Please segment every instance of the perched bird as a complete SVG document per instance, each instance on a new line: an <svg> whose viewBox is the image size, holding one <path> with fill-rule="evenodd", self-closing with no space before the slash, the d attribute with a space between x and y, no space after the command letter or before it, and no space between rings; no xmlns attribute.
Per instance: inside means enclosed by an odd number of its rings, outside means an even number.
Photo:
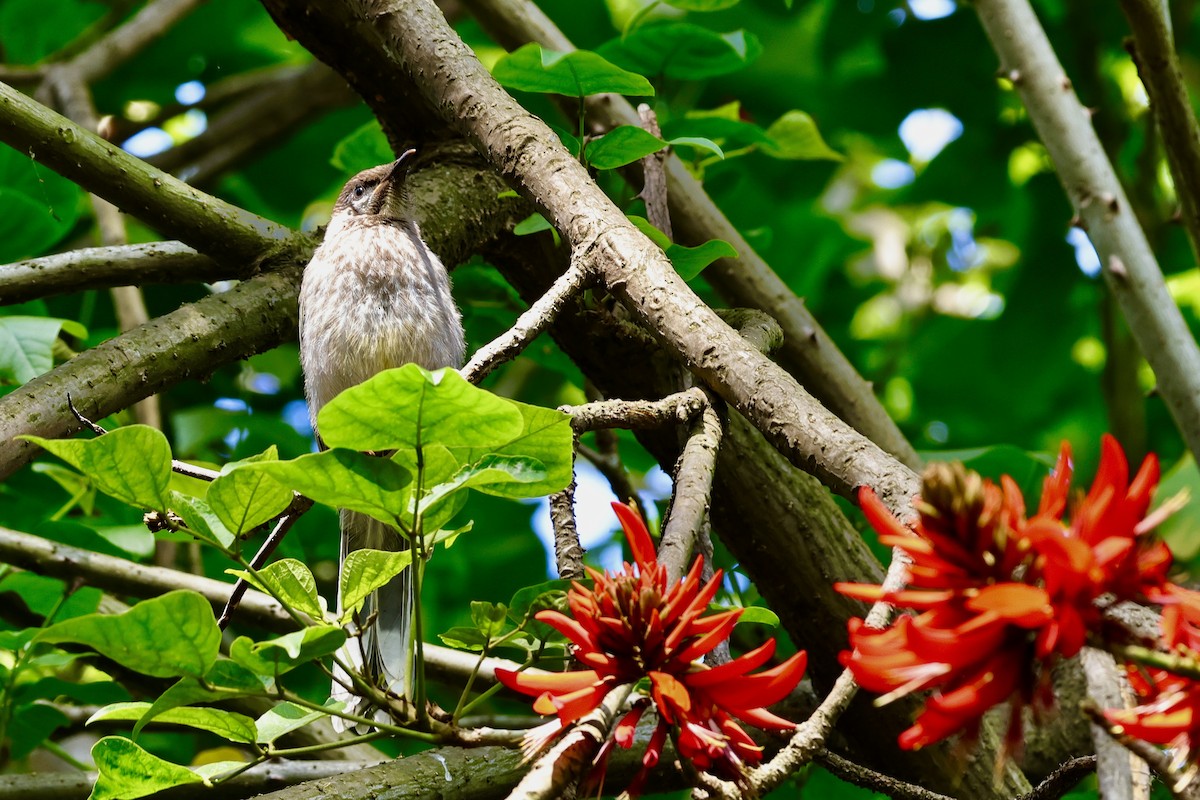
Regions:
<svg viewBox="0 0 1200 800"><path fill-rule="evenodd" d="M299 303L300 352L311 419L319 440L318 411L336 395L384 370L413 362L428 369L461 365L465 351L461 315L452 298L448 273L436 255L427 247L411 214L405 186L408 160L415 151L409 150L392 163L364 170L349 181L338 196L323 242L304 271ZM368 622L359 641L351 639L338 655L386 689L411 699L413 682L413 587L410 570L420 567L415 564L369 597L359 618ZM341 562L355 549L405 550L411 545L398 530L364 515L341 509ZM348 690L336 680L345 677L336 671L332 695L355 706Z"/></svg>

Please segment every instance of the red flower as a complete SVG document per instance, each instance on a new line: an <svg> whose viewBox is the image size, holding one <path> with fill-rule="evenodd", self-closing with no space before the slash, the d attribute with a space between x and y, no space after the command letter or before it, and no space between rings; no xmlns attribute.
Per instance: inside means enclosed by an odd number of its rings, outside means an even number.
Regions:
<svg viewBox="0 0 1200 800"><path fill-rule="evenodd" d="M1014 701L1007 746L1014 749L1020 745L1020 706L1050 707L1049 667L1056 658L1075 656L1102 618L1095 601L1108 593L1119 599L1162 598L1171 556L1165 545L1144 535L1159 522L1159 515L1145 516L1158 478L1157 460L1149 456L1131 484L1125 455L1114 439L1105 436L1098 475L1089 494L1073 506L1070 525L1063 522L1072 470L1068 445L1064 444L1053 472L1045 481L1037 515L1027 520L1024 500L1016 484L1006 475L998 486L959 465L934 464L924 474L918 521L910 530L890 514L868 486L858 492L864 514L884 544L904 549L912 558L906 589L888 594L876 585L838 584L840 592L868 601L883 600L924 613L900 619L888 630L867 629L859 619L850 622L851 650L840 657L862 687L883 694L879 703L923 689L937 689L914 726L900 735L901 746L916 749L958 732L975 733L984 712L1000 702Z"/></svg>
<svg viewBox="0 0 1200 800"><path fill-rule="evenodd" d="M558 716L526 742L535 751L565 728L598 707L610 690L633 683L648 692L617 725L611 742L627 748L633 745L633 729L652 701L659 721L643 759L643 773L630 789L636 792L646 771L657 763L668 732L674 735L679 754L704 770L713 768L738 776L743 765L761 761L761 750L746 733L737 720L765 728L788 731L795 724L771 714L765 707L782 699L798 684L806 666L806 655L800 652L771 669L751 675L774 655L774 639L726 664L710 668L698 660L729 636L742 611L737 610L709 615L705 613L720 584L720 570L702 586L700 558L683 580L668 589L665 566L657 563L653 543L643 522L630 507L613 503L636 561L614 574L588 569L594 589L575 583L567 595L571 616L548 609L535 616L570 639L574 656L586 669L563 673L534 675L499 669L496 676L507 687L536 697L534 711Z"/></svg>
<svg viewBox="0 0 1200 800"><path fill-rule="evenodd" d="M1193 678L1175 674L1164 669L1127 665L1126 670L1134 690L1143 701L1141 705L1130 709L1106 710L1103 715L1118 732L1178 750L1177 762L1193 760L1200 755L1200 683ZM1191 657L1194 663L1200 656L1200 593L1172 586L1168 591L1168 605L1164 606L1162 618L1162 642L1167 650Z"/></svg>

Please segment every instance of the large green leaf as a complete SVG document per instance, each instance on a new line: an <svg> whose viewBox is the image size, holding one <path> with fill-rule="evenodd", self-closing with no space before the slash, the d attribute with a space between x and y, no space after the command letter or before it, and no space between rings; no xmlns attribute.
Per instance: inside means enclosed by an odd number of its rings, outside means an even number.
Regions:
<svg viewBox="0 0 1200 800"><path fill-rule="evenodd" d="M153 599L144 600L120 615L91 614L56 624L42 631L36 639L41 642L83 644L126 667L153 677L202 676L213 666L218 654L220 635L210 604L203 596L191 591L177 590Z"/></svg>
<svg viewBox="0 0 1200 800"><path fill-rule="evenodd" d="M332 156L331 163L334 167L348 175L352 175L364 170L393 160L395 156L378 122L373 120L357 129L338 143Z"/></svg>
<svg viewBox="0 0 1200 800"><path fill-rule="evenodd" d="M738 4L741 0L663 0L666 4L686 11L709 12L723 10L730 8Z"/></svg>
<svg viewBox="0 0 1200 800"><path fill-rule="evenodd" d="M207 489L206 500L228 529L237 535L241 535L278 516L292 501L292 492L263 472L239 471L236 464L222 469L222 473ZM240 463L258 463L276 461L278 457L273 446L270 451Z"/></svg>
<svg viewBox="0 0 1200 800"><path fill-rule="evenodd" d="M431 373L413 363L399 368L385 371L337 396L321 410L318 423L323 439L329 446L378 451L401 448L410 449L438 444L450 447L486 447L508 441L520 431L521 417L508 401L470 384L456 370L444 369Z"/></svg>
<svg viewBox="0 0 1200 800"><path fill-rule="evenodd" d="M742 29L721 34L695 24L684 22L666 22L643 25L622 38L612 40L598 49L599 53L618 65L645 75L660 75L687 80L701 80L731 73L744 68L761 54L762 46L754 35Z"/></svg>
<svg viewBox="0 0 1200 800"><path fill-rule="evenodd" d="M203 707L184 707L166 711L156 716L155 721L159 723L180 725L213 733L232 742L251 744L256 742L258 735L253 719L240 713L219 709ZM135 721L140 720L152 705L146 702L122 702L108 705L100 709L88 719L87 724L108 720Z"/></svg>
<svg viewBox="0 0 1200 800"><path fill-rule="evenodd" d="M131 800L153 794L172 787L192 783L200 783L204 780L193 771L155 756L125 737L110 736L100 739L91 750L92 758L99 773L88 800Z"/></svg>
<svg viewBox="0 0 1200 800"><path fill-rule="evenodd" d="M279 598L294 610L303 613L316 620L322 619L323 613L317 592L315 580L311 572L304 563L296 559L284 558L252 573L247 570L229 570L230 573L244 579L257 589Z"/></svg>
<svg viewBox="0 0 1200 800"><path fill-rule="evenodd" d="M432 486L422 500L422 507L434 512L440 504L455 493L470 488L496 490L500 487L515 484L524 486L527 492L530 485L540 486L546 479L547 473L541 462L536 459L524 456L508 456L489 454L473 464L466 465L447 481ZM509 487L510 496L522 496L522 490ZM525 496L539 496L540 492L536 492Z"/></svg>
<svg viewBox="0 0 1200 800"><path fill-rule="evenodd" d="M171 709L202 702L226 701L233 698L264 694L272 684L273 676L262 676L229 659L218 659L203 677L185 676L164 691L144 713L134 727L133 734L137 735L144 726L161 714Z"/></svg>
<svg viewBox="0 0 1200 800"><path fill-rule="evenodd" d="M7 263L43 254L69 232L79 217L83 194L79 187L19 151L5 147L0 150L0 207L6 211L0 217L0 263ZM0 26L4 30L28 30L27 26L13 27ZM8 42L20 37L5 37L6 50ZM5 0L1 8L14 0ZM46 4L38 3L41 8L46 8Z"/></svg>
<svg viewBox="0 0 1200 800"><path fill-rule="evenodd" d="M265 474L289 489L300 493L319 503L360 512L387 523L392 523L405 509L406 487L411 483L412 475L400 465L392 460L342 448L333 449L305 455L293 460L272 462L258 462L238 467L238 472Z"/></svg>
<svg viewBox="0 0 1200 800"><path fill-rule="evenodd" d="M636 161L667 146L667 142L639 127L631 125L620 125L597 139L590 140L585 149L585 155L589 164L598 169L614 169Z"/></svg>
<svg viewBox="0 0 1200 800"><path fill-rule="evenodd" d="M73 439L53 440L35 436L21 437L37 444L72 465L91 478L99 490L119 500L138 507L164 511L167 506L167 492L171 471L171 449L161 431L145 425L129 425L90 440Z"/></svg>
<svg viewBox="0 0 1200 800"><path fill-rule="evenodd" d="M581 50L564 53L544 49L536 43L529 43L500 59L493 69L493 75L500 84L508 88L526 91L579 97L606 92L636 96L652 96L655 90L644 77L616 66L594 52Z"/></svg>
<svg viewBox="0 0 1200 800"><path fill-rule="evenodd" d="M214 513L205 500L175 491L171 493L170 507L180 516L188 529L203 541L226 550L232 546L236 538L235 534L227 528L218 515Z"/></svg>
<svg viewBox="0 0 1200 800"><path fill-rule="evenodd" d="M270 744L280 737L326 716L323 712L310 710L287 701L277 704L260 716L256 722L259 744ZM325 706L331 711L341 710L345 704L339 701L332 701Z"/></svg>

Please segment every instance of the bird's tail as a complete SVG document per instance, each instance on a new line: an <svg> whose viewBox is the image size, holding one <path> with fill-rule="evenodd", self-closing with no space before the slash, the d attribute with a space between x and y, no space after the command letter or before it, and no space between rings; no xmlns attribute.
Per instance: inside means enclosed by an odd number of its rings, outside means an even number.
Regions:
<svg viewBox="0 0 1200 800"><path fill-rule="evenodd" d="M414 606L412 571L416 565L407 568L367 598L358 617L362 625L358 636L351 636L338 652L339 659L385 690L408 699L412 699L413 683L413 650L412 637ZM396 551L408 549L409 544L399 532L384 523L359 513L341 510L341 552L338 571L351 551L365 548ZM365 717L370 711L369 704L352 693L343 683L350 684L343 670L335 665L332 698L347 702L347 710ZM339 587L338 609L340 614L342 603ZM335 724L340 722L338 717L333 718Z"/></svg>

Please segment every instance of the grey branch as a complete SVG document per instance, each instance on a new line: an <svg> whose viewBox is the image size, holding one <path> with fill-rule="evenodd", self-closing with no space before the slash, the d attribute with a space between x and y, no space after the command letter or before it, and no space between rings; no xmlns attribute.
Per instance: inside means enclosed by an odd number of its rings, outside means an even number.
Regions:
<svg viewBox="0 0 1200 800"><path fill-rule="evenodd" d="M1129 22L1134 39L1130 51L1150 100L1150 106L1164 143L1174 185L1182 207L1182 217L1195 253L1200 244L1200 128L1190 100L1172 34L1168 4L1162 0L1121 0L1121 6Z"/></svg>
<svg viewBox="0 0 1200 800"><path fill-rule="evenodd" d="M1082 220L1099 255L1107 283L1118 300L1141 351L1153 369L1161 395L1194 456L1200 452L1200 351L1164 283L1162 273L1131 205L1090 122L1090 115L1079 101L1028 0L977 0L975 7L986 32L1000 58L1004 74L1011 76L1039 135L1047 149L1067 195Z"/></svg>
<svg viewBox="0 0 1200 800"><path fill-rule="evenodd" d="M1144 800L1149 797L1150 774L1145 762L1132 758L1131 753L1108 735L1107 726L1092 724L1093 745L1097 756L1097 776L1100 790L1105 800ZM1110 653L1085 646L1079 656L1086 682L1088 698L1103 708L1126 708L1126 696L1132 696L1132 690Z"/></svg>
<svg viewBox="0 0 1200 800"><path fill-rule="evenodd" d="M695 387L657 400L628 401L624 400L600 400L577 406L560 406L559 410L572 416L571 423L574 432L581 433L606 428L636 429L651 428L670 423L684 424L693 419L708 402L703 389Z"/></svg>
<svg viewBox="0 0 1200 800"><path fill-rule="evenodd" d="M665 150L649 154L641 160L644 178L641 196L646 206L648 221L665 234L670 241L674 238L668 204L668 190L664 165L667 154ZM641 126L652 135L661 138L662 134L654 111L648 104L640 104L637 109Z"/></svg>
<svg viewBox="0 0 1200 800"><path fill-rule="evenodd" d="M541 298L522 314L511 328L499 337L477 351L460 371L465 378L472 383L478 383L496 367L518 354L549 326L565 304L580 292L592 275L583 262L572 259L570 266Z"/></svg>
<svg viewBox="0 0 1200 800"><path fill-rule="evenodd" d="M670 508L663 527L657 560L666 565L668 584L672 584L684 577L697 538L707 521L718 452L723 434L723 422L714 403L706 403L699 415L694 419L674 474L674 488Z"/></svg>
<svg viewBox="0 0 1200 800"><path fill-rule="evenodd" d="M559 578L564 579L576 580L584 578L583 560L584 550L581 544L575 518L574 505L576 483L574 477L565 489L550 496L549 511L554 533L554 545L556 562Z"/></svg>
<svg viewBox="0 0 1200 800"><path fill-rule="evenodd" d="M780 363L812 390L829 409L910 468L918 469L921 460L880 404L874 393L803 303L741 236L678 157L671 155L666 160L667 191L676 235L681 242L694 245L714 238L728 241L738 253L737 259L720 259L706 270L705 276L730 304L760 309L777 320L786 336L779 357ZM527 0L463 0L470 11L497 41L512 50L532 40L557 51L570 51L576 48L535 4ZM625 99L614 95L599 95L587 98L587 120L606 129L623 124L640 125L639 115Z"/></svg>

